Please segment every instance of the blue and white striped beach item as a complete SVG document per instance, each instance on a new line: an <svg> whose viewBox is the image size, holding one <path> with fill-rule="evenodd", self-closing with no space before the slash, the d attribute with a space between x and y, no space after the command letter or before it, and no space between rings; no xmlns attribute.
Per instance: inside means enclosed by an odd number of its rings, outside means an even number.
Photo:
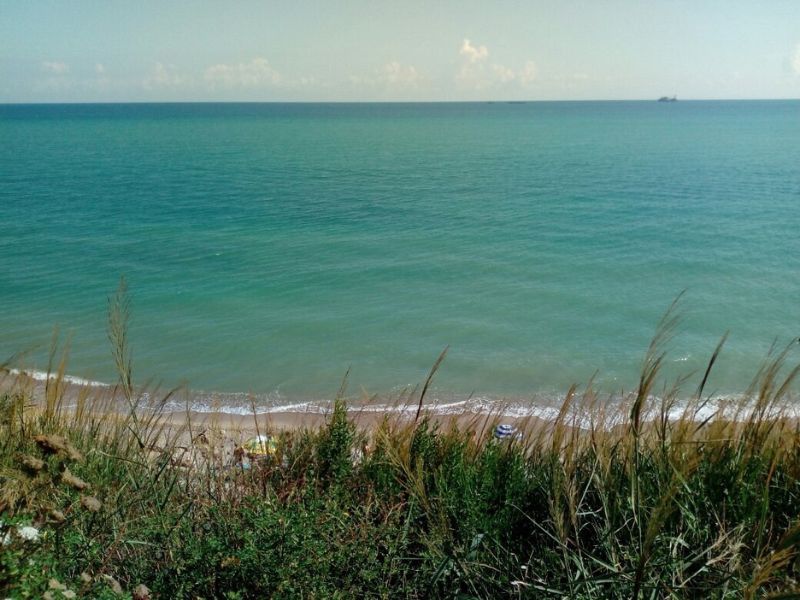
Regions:
<svg viewBox="0 0 800 600"><path fill-rule="evenodd" d="M516 430L514 426L509 424L498 424L494 432L494 437L498 439L507 439L511 438L514 434Z"/></svg>

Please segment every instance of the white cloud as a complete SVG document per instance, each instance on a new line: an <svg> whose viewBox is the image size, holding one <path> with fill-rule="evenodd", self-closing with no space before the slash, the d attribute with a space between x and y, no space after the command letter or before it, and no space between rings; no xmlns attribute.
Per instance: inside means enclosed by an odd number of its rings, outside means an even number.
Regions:
<svg viewBox="0 0 800 600"><path fill-rule="evenodd" d="M66 63L55 61L45 61L41 63L41 65L43 70L49 73L56 75L61 75L65 74L69 72L69 67Z"/></svg>
<svg viewBox="0 0 800 600"><path fill-rule="evenodd" d="M472 44L469 39L465 38L460 48L459 53L462 58L461 66L456 76L457 81L467 87L477 89L486 88L491 78L484 63L489 54L487 46L482 45L477 47Z"/></svg>
<svg viewBox="0 0 800 600"><path fill-rule="evenodd" d="M379 88L390 88L395 89L402 88L417 88L425 79L413 65L407 65L394 60L377 69L370 75L366 76L356 75L352 75L348 78L351 84L355 86Z"/></svg>
<svg viewBox="0 0 800 600"><path fill-rule="evenodd" d="M538 74L538 70L535 62L530 60L525 63L524 67L520 70L518 76L520 84L524 86L529 85L534 82Z"/></svg>
<svg viewBox="0 0 800 600"><path fill-rule="evenodd" d="M488 50L486 46L482 45L477 47L472 45L469 39L465 38L462 43L459 53L467 59L470 63L474 63L482 61L488 57Z"/></svg>
<svg viewBox="0 0 800 600"><path fill-rule="evenodd" d="M515 72L511 69L499 64L493 64L492 68L494 75L500 83L507 83L513 81L517 76Z"/></svg>
<svg viewBox="0 0 800 600"><path fill-rule="evenodd" d="M796 75L800 75L800 43L798 43L795 48L794 55L792 59L792 70Z"/></svg>
<svg viewBox="0 0 800 600"><path fill-rule="evenodd" d="M36 90L50 94L64 94L75 87L76 83L75 79L70 76L70 68L68 64L58 61L44 61L39 65L44 74L35 84Z"/></svg>
<svg viewBox="0 0 800 600"><path fill-rule="evenodd" d="M247 63L241 63L233 65L219 64L208 67L205 71L204 78L213 87L220 85L227 87L257 87L265 85L279 85L283 81L280 73L272 67L267 59L259 57Z"/></svg>
<svg viewBox="0 0 800 600"><path fill-rule="evenodd" d="M486 60L489 54L488 48L482 45L477 47L472 44L469 39L464 39L459 51L462 61L455 79L463 86L477 91L500 86L506 88L511 85L526 87L533 83L537 76L537 68L534 61L529 60L519 69L514 69L505 65L497 63L487 64Z"/></svg>
<svg viewBox="0 0 800 600"><path fill-rule="evenodd" d="M183 85L186 81L186 78L178 74L174 65L165 65L160 62L156 62L151 72L143 81L143 86L147 89L152 89L158 87L175 87Z"/></svg>
<svg viewBox="0 0 800 600"><path fill-rule="evenodd" d="M404 65L396 61L392 61L382 67L379 79L383 82L390 85L415 86L419 83L420 75L414 66L410 65Z"/></svg>

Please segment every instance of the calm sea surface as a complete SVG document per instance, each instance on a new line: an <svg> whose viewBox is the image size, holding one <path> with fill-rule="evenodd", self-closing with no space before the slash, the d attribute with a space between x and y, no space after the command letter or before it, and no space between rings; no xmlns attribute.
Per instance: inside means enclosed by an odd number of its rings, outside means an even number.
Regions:
<svg viewBox="0 0 800 600"><path fill-rule="evenodd" d="M445 345L451 350L435 381L438 394L521 398L559 393L597 373L598 386L611 390L632 387L645 350L662 313L683 289L682 324L669 348L669 373L686 374L702 368L722 334L731 333L711 386L720 392L742 391L775 339L784 345L800 334L800 101L680 102L628 102L437 104L225 104L0 106L0 360L27 349L26 366L43 369L54 326L71 339L70 373L109 382L114 374L106 330L106 302L123 273L131 288L134 375L206 390L254 392L287 399L332 396L350 366L350 391L389 392L420 381Z"/></svg>

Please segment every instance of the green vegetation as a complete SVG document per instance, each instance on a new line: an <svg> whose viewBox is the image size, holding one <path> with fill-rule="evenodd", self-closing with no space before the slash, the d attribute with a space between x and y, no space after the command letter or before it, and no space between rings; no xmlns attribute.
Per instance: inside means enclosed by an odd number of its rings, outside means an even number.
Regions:
<svg viewBox="0 0 800 600"><path fill-rule="evenodd" d="M156 406L144 411L132 389L123 318L117 311L116 356L124 374L117 394L131 403L128 414L108 413L103 394L83 391L72 409L64 407L63 360L36 408L23 388L14 390L0 399L0 542L0 597L183 598L668 598L788 598L797 585L800 495L800 433L796 422L780 414L797 371L786 366L788 349L766 362L736 419L697 416L707 401L701 385L681 419L668 418L679 396L678 387L653 400L664 335L657 336L645 359L639 389L616 409L600 402L592 391L571 390L556 421L518 423L523 439L493 440L493 421L438 423L422 413L418 420L388 420L371 430L358 430L340 397L324 428L280 432L275 453L246 467L228 465L212 439L215 432L170 427ZM591 424L576 428L575 415L592 416Z"/></svg>

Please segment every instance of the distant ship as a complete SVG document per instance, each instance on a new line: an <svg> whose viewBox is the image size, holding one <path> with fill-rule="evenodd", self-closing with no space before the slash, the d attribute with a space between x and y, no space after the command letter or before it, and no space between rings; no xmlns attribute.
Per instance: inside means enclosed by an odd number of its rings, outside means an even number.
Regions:
<svg viewBox="0 0 800 600"><path fill-rule="evenodd" d="M677 100L677 96L670 97L666 96L663 96L658 99L658 102L676 102Z"/></svg>

